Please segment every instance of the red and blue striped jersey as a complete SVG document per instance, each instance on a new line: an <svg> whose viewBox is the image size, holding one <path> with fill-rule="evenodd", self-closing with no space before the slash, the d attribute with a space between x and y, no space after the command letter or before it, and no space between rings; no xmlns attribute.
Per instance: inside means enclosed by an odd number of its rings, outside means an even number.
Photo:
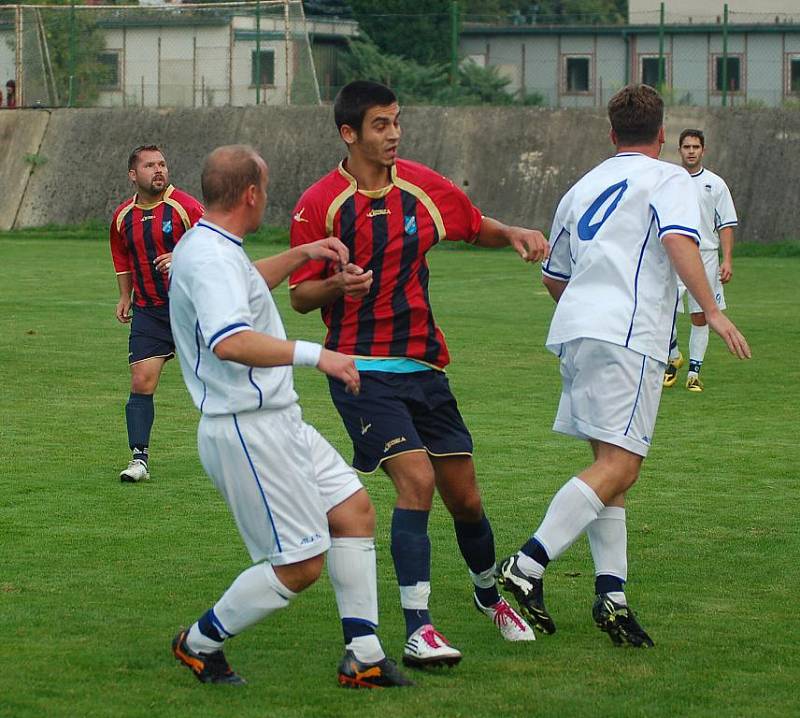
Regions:
<svg viewBox="0 0 800 718"><path fill-rule="evenodd" d="M138 204L136 195L122 203L114 212L110 227L110 243L113 262L117 274L131 273L133 280L133 301L135 306L152 307L165 305L168 300L168 277L155 268L153 261L157 256L171 252L184 233L202 217L205 208L197 199L169 184L160 201L150 205Z"/></svg>
<svg viewBox="0 0 800 718"><path fill-rule="evenodd" d="M391 170L391 184L381 190L369 191L358 189L356 179L346 171L343 163L305 191L295 209L290 234L292 247L328 236L337 236L348 247L351 261L364 269L373 271L373 283L369 294L362 299L342 297L322 308L322 317L328 329L325 347L357 357L402 357L415 359L442 369L450 362L443 334L434 322L428 294L429 272L425 254L440 240L475 241L480 230L482 215L463 192L449 180L426 166L406 160L398 160ZM290 288L305 281L327 278L339 269L332 262L310 261L290 276Z"/></svg>

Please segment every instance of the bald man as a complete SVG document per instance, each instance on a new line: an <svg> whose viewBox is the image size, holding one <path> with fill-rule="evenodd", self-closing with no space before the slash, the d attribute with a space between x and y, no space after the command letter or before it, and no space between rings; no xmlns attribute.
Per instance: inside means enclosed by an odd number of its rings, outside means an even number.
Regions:
<svg viewBox="0 0 800 718"><path fill-rule="evenodd" d="M250 146L218 147L206 160L200 181L207 213L173 252L170 291L170 316L184 380L201 415L198 431L198 446L202 465L230 508L254 564L239 575L218 602L172 641L173 654L203 682L240 684L245 681L231 669L223 653L223 642L283 607L319 577L325 552L344 632L345 652L337 673L341 686L373 688L411 685L394 663L386 657L376 634L378 620L373 506L354 471L315 429L303 422L292 380L293 366L313 367L343 382L353 394L360 390L359 376L351 358L306 341L288 341L271 291L293 271L312 259L348 263L348 250L337 238L327 238L251 263L242 247L243 237L259 228L267 202L268 166Z"/></svg>

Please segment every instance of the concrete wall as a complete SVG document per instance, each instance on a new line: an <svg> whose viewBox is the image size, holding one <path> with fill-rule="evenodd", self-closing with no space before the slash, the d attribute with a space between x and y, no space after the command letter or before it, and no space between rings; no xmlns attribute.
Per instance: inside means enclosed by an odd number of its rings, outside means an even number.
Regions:
<svg viewBox="0 0 800 718"><path fill-rule="evenodd" d="M345 151L337 137L330 108L285 108L251 107L158 111L145 109L123 110L106 109L0 112L0 138L6 151L0 157L0 228L76 223L92 218L108 219L116 205L131 192L126 180L126 159L131 147L152 141L164 146L175 184L198 195L199 173L204 156L216 145L246 141L256 146L271 164L270 204L267 222L287 226L292 209L303 189L339 162ZM552 110L536 108L435 108L405 107L402 156L425 162L453 179L485 213L508 222L549 229L554 207L569 185L612 152L605 114L591 110ZM728 180L742 221L741 240L767 242L797 236L795 166L800 153L800 113L780 110L696 110L675 108L668 111L665 159L677 160L677 137L682 127L698 126L706 130L708 145L707 165ZM33 166L23 156L37 153L46 163Z"/></svg>

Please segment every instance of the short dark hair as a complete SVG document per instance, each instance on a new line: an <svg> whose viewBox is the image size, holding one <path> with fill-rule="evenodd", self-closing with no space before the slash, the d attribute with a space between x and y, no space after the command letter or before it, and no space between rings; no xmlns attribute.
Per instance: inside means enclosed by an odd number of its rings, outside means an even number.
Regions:
<svg viewBox="0 0 800 718"><path fill-rule="evenodd" d="M140 154L145 151L157 151L163 153L160 147L154 144L147 145L141 145L132 150L129 156L128 163L128 171L135 169Z"/></svg>
<svg viewBox="0 0 800 718"><path fill-rule="evenodd" d="M704 132L702 130L690 128L686 128L680 133L678 147L681 147L685 138L690 136L698 138L702 147L704 148L705 142Z"/></svg>
<svg viewBox="0 0 800 718"><path fill-rule="evenodd" d="M376 82L364 80L358 80L349 83L339 91L334 101L334 116L337 128L347 125L360 132L365 114L370 108L378 106L387 106L397 102L397 97L391 89L384 85Z"/></svg>
<svg viewBox="0 0 800 718"><path fill-rule="evenodd" d="M657 138L659 130L663 124L664 104L660 95L653 87L643 84L629 84L613 95L608 104L608 116L619 145L626 146L653 142Z"/></svg>
<svg viewBox="0 0 800 718"><path fill-rule="evenodd" d="M236 206L242 195L250 185L260 186L262 178L262 169L258 162L259 155L251 145L230 145L215 149L205 160L201 176L201 186L204 203L208 207L217 207L224 210L228 210Z"/></svg>

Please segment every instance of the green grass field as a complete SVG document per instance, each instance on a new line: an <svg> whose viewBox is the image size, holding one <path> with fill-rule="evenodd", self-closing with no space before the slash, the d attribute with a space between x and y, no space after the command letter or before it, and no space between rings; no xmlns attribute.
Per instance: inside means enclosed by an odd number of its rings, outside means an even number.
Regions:
<svg viewBox="0 0 800 718"><path fill-rule="evenodd" d="M433 613L438 625L466 655L460 667L447 673L416 675L418 687L402 692L349 692L336 687L335 668L341 653L341 635L332 592L325 577L290 607L229 643L226 654L250 683L244 688L203 686L173 660L168 645L177 628L193 621L249 562L224 504L202 472L195 447L196 416L175 363L168 365L159 388L149 484L121 485L116 476L128 460L123 409L128 392L127 329L115 321L116 286L107 245L74 232L0 235L0 434L3 462L0 510L0 716L243 716L397 718L448 716L786 716L799 714L800 652L797 588L800 583L798 407L798 259L755 256L738 260L727 293L730 313L753 345L753 361L736 362L713 336L704 369L707 392L695 396L678 387L665 392L653 449L629 498L630 599L657 645L653 651L617 650L591 623L593 578L587 543L582 539L547 572L546 597L560 632L527 645L505 644L471 606L470 587L446 513L439 502L432 515ZM450 379L475 440L477 466L500 557L517 548L537 525L553 491L589 461L586 446L550 431L560 384L556 360L542 346L552 308L534 269L522 265L510 251L437 250L431 254L433 303L453 354ZM365 479L377 508L381 633L389 653L399 658L403 642L402 621L387 542L393 492L383 475ZM350 449L320 373L302 368L295 377L306 416L349 458ZM290 336L321 340L320 317L292 313L285 286L275 292ZM281 245L260 241L249 247L255 256L277 252ZM689 328L683 319L680 339L686 348Z"/></svg>

